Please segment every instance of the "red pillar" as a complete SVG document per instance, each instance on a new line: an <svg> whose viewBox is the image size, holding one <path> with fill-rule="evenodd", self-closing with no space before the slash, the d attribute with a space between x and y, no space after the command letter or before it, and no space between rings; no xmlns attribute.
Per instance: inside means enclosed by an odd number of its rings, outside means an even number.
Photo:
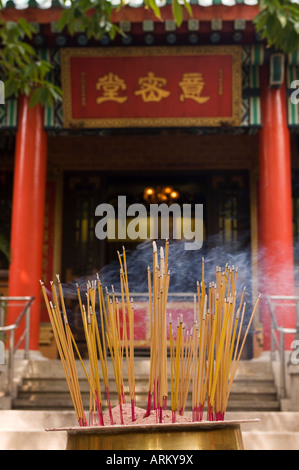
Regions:
<svg viewBox="0 0 299 470"><path fill-rule="evenodd" d="M43 127L43 110L40 104L30 109L28 97L22 96L19 101L18 131L16 137L12 217L11 238L11 262L9 276L9 296L35 296L35 301L31 309L30 340L30 350L38 350L39 338L40 308L40 283L42 267L43 234L46 179L47 137ZM13 324L19 311L12 307L8 309L7 324Z"/></svg>
<svg viewBox="0 0 299 470"><path fill-rule="evenodd" d="M294 272L292 214L291 169L290 135L287 123L287 107L285 85L275 89L268 86L268 72L265 66L262 71L261 78L262 128L260 132L260 231L262 270L262 293L273 295L294 295ZM295 327L295 308L282 308L277 311L279 324L286 327ZM264 349L269 350L270 346L270 319L268 309L264 308L262 312L262 320L264 328ZM286 338L286 349L290 349L290 344L293 338L289 334Z"/></svg>

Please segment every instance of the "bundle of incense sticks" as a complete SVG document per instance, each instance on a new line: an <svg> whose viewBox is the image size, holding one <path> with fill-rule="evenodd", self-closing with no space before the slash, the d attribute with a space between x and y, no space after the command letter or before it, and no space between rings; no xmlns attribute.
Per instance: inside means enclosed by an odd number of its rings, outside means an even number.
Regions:
<svg viewBox="0 0 299 470"><path fill-rule="evenodd" d="M161 246L160 253L160 265L156 242L153 243L153 277L149 266L148 268L148 281L149 299L150 321L150 369L149 380L148 403L145 417L150 415L152 399L153 399L153 408L156 409L158 421L162 423L162 409L167 409L168 381L167 358L167 317L166 312L170 274L168 267L169 240L166 240L165 252Z"/></svg>
<svg viewBox="0 0 299 470"><path fill-rule="evenodd" d="M121 299L116 298L113 286L111 296L106 288L104 293L100 279L97 274L97 280L87 282L86 293L86 298L82 299L78 284L77 291L87 349L89 367L86 367L80 353L69 324L63 293L63 289L58 275L57 277L58 285L51 281L51 294L52 300L49 299L44 283L40 281L41 287L51 323L58 350L66 377L77 418L80 426L95 425L104 425L102 399L102 380L104 383L106 400L110 419L110 425L114 425L109 389L107 349L110 353L114 374L114 379L117 391L121 423L124 424L122 406L125 401L123 374L123 361L125 353L127 362L129 391L131 400L132 421L135 421L135 407L136 403L135 390L134 361L134 310L133 301L130 297L128 281L125 249L123 249L122 260L119 253L121 268L120 272L121 294ZM75 353L82 366L88 382L90 391L89 418L88 422L84 412L79 383ZM99 327L99 321L101 326L101 335ZM98 305L98 312L95 310Z"/></svg>
<svg viewBox="0 0 299 470"><path fill-rule="evenodd" d="M192 421L202 421L205 406L207 409L207 421L224 420L225 413L232 385L250 327L260 299L259 295L252 311L245 333L242 330L246 305L244 301L245 287L238 302L236 288L238 269L226 265L222 273L220 267L216 266L216 281L206 286L204 261L202 257L202 280L197 282L197 293L194 297L194 320L190 331L186 330L183 315L178 316L175 327L170 312L168 321L169 327L170 377L172 421L175 422L177 413L184 414L191 383L192 411ZM169 244L166 240L165 252L161 247L159 264L156 244L153 242L153 272L152 277L148 266L149 304L150 309L151 341L150 370L147 411L145 416L149 416L152 402L157 414L157 422L163 422L163 411L167 406L167 382L168 378L167 361L167 329L166 324L167 302L170 274L168 270L168 258Z"/></svg>
<svg viewBox="0 0 299 470"><path fill-rule="evenodd" d="M202 283L197 282L197 296L194 300L194 317L192 347L187 345L187 356L192 355L192 367L187 368L188 375L183 384L188 384L192 379L192 421L202 420L204 407L207 406L207 421L223 420L225 413L232 385L250 327L260 299L258 295L244 334L242 330L246 305L244 301L245 287L242 292L241 298L237 300L236 286L238 270L233 267L226 266L222 273L220 267L216 267L216 281L206 286L204 275L204 259L202 259ZM176 343L184 340L181 329Z"/></svg>
<svg viewBox="0 0 299 470"><path fill-rule="evenodd" d="M202 259L202 280L197 282L197 292L194 296L194 318L190 331L186 330L183 315L179 315L174 327L171 313L167 314L167 304L170 276L168 268L169 243L166 239L165 248L161 247L158 253L157 245L153 241L153 266L148 268L148 279L150 326L150 366L148 388L148 400L145 418L155 409L157 423L163 423L163 410L167 409L169 390L169 367L172 422L176 422L177 413L184 415L188 397L191 393L192 405L192 421L201 421L206 408L208 421L223 420L236 371L244 346L260 297L258 296L244 334L243 325L246 305L244 301L245 287L238 301L236 290L238 270L227 265L223 271L217 266L215 282L206 284L204 273L204 259ZM51 281L51 300L49 299L44 283L40 280L42 290L79 425L104 425L102 398L102 382L104 383L105 395L111 425L114 425L109 390L107 349L109 351L113 367L121 424L124 424L122 407L126 401L124 382L124 356L126 360L132 422L134 422L136 402L134 363L134 304L130 295L125 250L119 254L121 298L116 297L113 286L111 295L106 287L105 294L98 274L96 280L87 282L85 299L82 299L78 285L77 292L88 355L89 368L85 366L70 327L66 310L62 286L58 275L56 285ZM78 377L76 355L83 368L90 388L89 417L87 421L83 406ZM168 349L171 362L168 369Z"/></svg>

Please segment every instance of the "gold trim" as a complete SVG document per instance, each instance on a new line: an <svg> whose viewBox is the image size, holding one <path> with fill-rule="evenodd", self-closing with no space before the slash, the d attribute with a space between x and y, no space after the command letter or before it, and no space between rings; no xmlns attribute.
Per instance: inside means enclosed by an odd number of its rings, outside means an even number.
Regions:
<svg viewBox="0 0 299 470"><path fill-rule="evenodd" d="M209 126L213 127L225 124L233 126L240 126L241 120L242 84L241 51L241 46L207 46L203 47L168 47L138 48L134 47L126 48L84 48L80 49L74 48L66 48L61 50L61 76L63 96L63 119L65 128L94 128L135 127L187 127L191 126L202 127ZM163 118L118 118L76 119L72 118L72 106L70 80L71 73L70 60L73 57L133 57L139 55L151 57L154 56L173 56L224 55L231 55L233 59L232 82L233 99L232 106L232 116L228 117L194 118L183 117Z"/></svg>

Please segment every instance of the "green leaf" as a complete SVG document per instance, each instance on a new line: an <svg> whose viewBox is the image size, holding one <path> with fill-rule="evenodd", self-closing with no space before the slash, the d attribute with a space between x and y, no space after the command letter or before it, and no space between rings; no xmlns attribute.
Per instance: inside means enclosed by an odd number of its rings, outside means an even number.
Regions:
<svg viewBox="0 0 299 470"><path fill-rule="evenodd" d="M192 17L192 9L191 5L188 0L184 0L184 5L186 8L190 16Z"/></svg>
<svg viewBox="0 0 299 470"><path fill-rule="evenodd" d="M30 78L35 75L36 71L36 68L34 63L31 63L27 65L24 67L24 71L25 77L26 75L29 79Z"/></svg>
<svg viewBox="0 0 299 470"><path fill-rule="evenodd" d="M281 11L277 11L277 17L283 29L284 28L285 28L287 24L287 18L285 13Z"/></svg>
<svg viewBox="0 0 299 470"><path fill-rule="evenodd" d="M161 13L160 9L157 4L155 0L149 0L148 4L149 6L153 11L155 15L159 18L161 18Z"/></svg>
<svg viewBox="0 0 299 470"><path fill-rule="evenodd" d="M50 93L48 88L46 87L41 87L40 90L40 94L39 96L40 100L39 101L42 106L45 106L47 104L49 97Z"/></svg>
<svg viewBox="0 0 299 470"><path fill-rule="evenodd" d="M25 42L22 42L21 44L23 48L24 52L32 56L32 57L36 56L36 52L34 48L32 46Z"/></svg>
<svg viewBox="0 0 299 470"><path fill-rule="evenodd" d="M268 20L268 14L267 10L263 10L254 18L253 23L255 24L257 31L260 31L265 27Z"/></svg>
<svg viewBox="0 0 299 470"><path fill-rule="evenodd" d="M22 17L18 19L18 23L21 27L28 38L31 39L33 34L36 34L36 28L29 23L23 18Z"/></svg>
<svg viewBox="0 0 299 470"><path fill-rule="evenodd" d="M40 98L41 90L40 88L36 88L33 92L30 98L29 105L31 108L34 107L40 102Z"/></svg>
<svg viewBox="0 0 299 470"><path fill-rule="evenodd" d="M4 82L5 86L5 97L8 98L14 96L17 92L16 84L11 80L7 80Z"/></svg>
<svg viewBox="0 0 299 470"><path fill-rule="evenodd" d="M61 101L62 99L62 93L61 89L55 86L49 88L49 93L55 100L56 101Z"/></svg>
<svg viewBox="0 0 299 470"><path fill-rule="evenodd" d="M110 28L108 33L111 40L114 40L116 36L117 30L114 26L113 28L113 24L111 28Z"/></svg>
<svg viewBox="0 0 299 470"><path fill-rule="evenodd" d="M58 21L55 23L57 28L60 31L58 32L62 32L66 26L68 21L66 12L64 12L60 17Z"/></svg>

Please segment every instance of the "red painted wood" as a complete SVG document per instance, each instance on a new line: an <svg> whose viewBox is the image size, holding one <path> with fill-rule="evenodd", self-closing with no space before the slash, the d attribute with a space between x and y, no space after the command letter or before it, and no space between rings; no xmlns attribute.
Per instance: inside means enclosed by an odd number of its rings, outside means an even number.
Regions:
<svg viewBox="0 0 299 470"><path fill-rule="evenodd" d="M47 136L43 128L43 110L40 105L29 109L29 97L21 96L19 103L19 111L18 128L16 140L13 198L11 240L11 263L9 277L9 296L35 296L35 301L31 313L31 334L30 349L34 350L38 349L40 315L40 281L42 270L42 256L43 244L46 172ZM12 324L19 313L19 309L9 307L7 319L7 324Z"/></svg>

